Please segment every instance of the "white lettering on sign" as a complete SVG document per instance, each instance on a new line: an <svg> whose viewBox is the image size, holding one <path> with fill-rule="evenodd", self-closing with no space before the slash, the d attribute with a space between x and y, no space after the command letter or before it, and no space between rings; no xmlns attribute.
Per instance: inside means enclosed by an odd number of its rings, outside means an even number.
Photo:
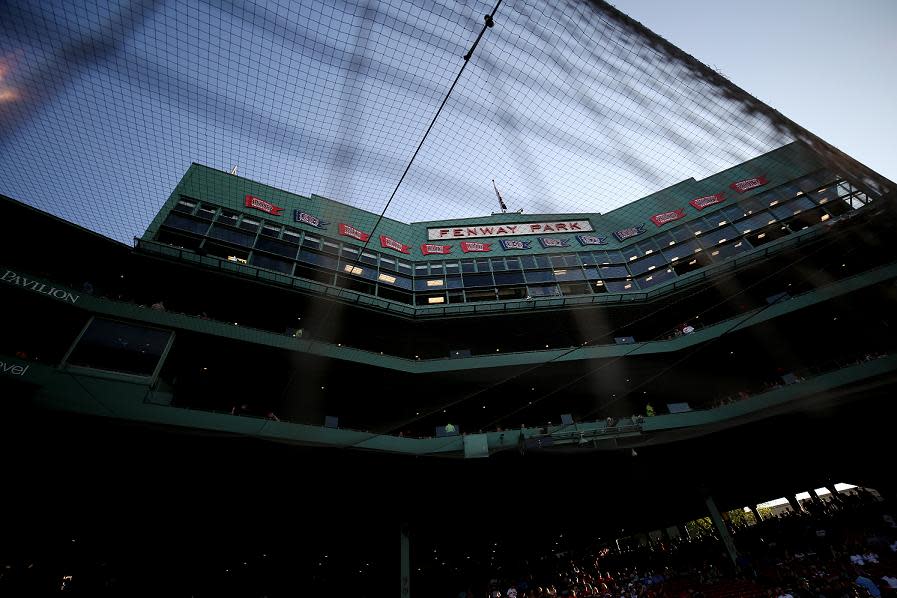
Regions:
<svg viewBox="0 0 897 598"><path fill-rule="evenodd" d="M13 363L8 364L0 360L0 373L5 374L21 376L24 376L28 369L29 369L30 365L25 365L25 366Z"/></svg>
<svg viewBox="0 0 897 598"><path fill-rule="evenodd" d="M432 241L439 240L531 235L554 233L585 232L592 232L593 228L588 220L571 221L534 222L492 225L460 226L438 227L428 228L428 240Z"/></svg>
<svg viewBox="0 0 897 598"><path fill-rule="evenodd" d="M0 279L1 281L28 289L38 293L48 295L65 302L76 303L79 297L63 289L58 289L36 280L32 280L20 275L13 271L7 270Z"/></svg>

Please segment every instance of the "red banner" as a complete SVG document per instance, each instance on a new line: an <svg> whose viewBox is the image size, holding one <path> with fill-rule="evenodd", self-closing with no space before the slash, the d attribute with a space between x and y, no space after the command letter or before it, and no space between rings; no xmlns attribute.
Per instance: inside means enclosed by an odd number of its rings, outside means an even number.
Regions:
<svg viewBox="0 0 897 598"><path fill-rule="evenodd" d="M253 208L275 216L279 216L284 208L275 205L271 203L251 195L247 194L245 197L245 206Z"/></svg>
<svg viewBox="0 0 897 598"><path fill-rule="evenodd" d="M389 248L400 252L406 254L410 254L410 246L404 244L389 237L385 235L381 235L379 237L381 246L385 248Z"/></svg>
<svg viewBox="0 0 897 598"><path fill-rule="evenodd" d="M363 242L369 239L370 235L351 226L341 223L339 225L339 235L345 236L353 238Z"/></svg>
<svg viewBox="0 0 897 598"><path fill-rule="evenodd" d="M469 242L461 242L461 247L463 252L491 252L491 243Z"/></svg>
<svg viewBox="0 0 897 598"><path fill-rule="evenodd" d="M725 193L719 193L714 195L702 197L694 199L688 203L698 210L701 210L707 207L724 201L725 197Z"/></svg>
<svg viewBox="0 0 897 598"><path fill-rule="evenodd" d="M421 244L420 248L423 255L436 254L450 254L452 247L451 245L444 245L428 244L424 243L426 244Z"/></svg>
<svg viewBox="0 0 897 598"><path fill-rule="evenodd" d="M736 182L730 185L731 188L739 193L742 193L748 190L767 184L768 182L765 176L760 176L758 177L752 178Z"/></svg>
<svg viewBox="0 0 897 598"><path fill-rule="evenodd" d="M677 220L685 216L685 210L684 208L654 215L650 219L655 225L659 227L669 222Z"/></svg>

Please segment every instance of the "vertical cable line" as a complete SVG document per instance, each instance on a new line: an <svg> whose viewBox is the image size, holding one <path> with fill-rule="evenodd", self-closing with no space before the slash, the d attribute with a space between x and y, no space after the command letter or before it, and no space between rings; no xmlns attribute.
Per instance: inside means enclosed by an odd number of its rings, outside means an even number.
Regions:
<svg viewBox="0 0 897 598"><path fill-rule="evenodd" d="M368 238L364 243L358 253L358 257L352 260L352 265L359 265L362 254L367 248L391 203L396 195L426 140L469 63L471 58L487 29L494 26L494 17L503 0L498 0L492 12L484 16L484 24L477 37L468 51L463 57L464 62L447 92L404 170L378 217ZM326 322L333 307L332 302L322 320Z"/></svg>

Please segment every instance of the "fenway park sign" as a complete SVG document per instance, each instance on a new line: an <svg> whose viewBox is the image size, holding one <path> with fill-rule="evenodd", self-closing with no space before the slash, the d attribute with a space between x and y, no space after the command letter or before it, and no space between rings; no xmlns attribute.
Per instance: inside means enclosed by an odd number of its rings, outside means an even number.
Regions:
<svg viewBox="0 0 897 598"><path fill-rule="evenodd" d="M551 233L592 232L593 228L588 220L579 220L575 221L561 221L541 222L509 223L497 225L486 225L427 228L428 240L432 241L454 239L461 239L550 234Z"/></svg>

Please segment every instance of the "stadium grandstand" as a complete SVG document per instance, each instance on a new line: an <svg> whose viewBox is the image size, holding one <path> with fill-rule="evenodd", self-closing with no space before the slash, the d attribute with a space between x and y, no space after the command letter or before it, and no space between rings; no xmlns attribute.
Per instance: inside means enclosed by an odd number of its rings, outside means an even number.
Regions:
<svg viewBox="0 0 897 598"><path fill-rule="evenodd" d="M603 1L446 3L394 0L380 3L12 2L0 24L0 256L0 385L6 531L0 545L0 593L16 596L68 593L89 596L293 596L729 598L876 597L897 591L896 488L891 470L897 365L894 183L847 156Z"/></svg>

